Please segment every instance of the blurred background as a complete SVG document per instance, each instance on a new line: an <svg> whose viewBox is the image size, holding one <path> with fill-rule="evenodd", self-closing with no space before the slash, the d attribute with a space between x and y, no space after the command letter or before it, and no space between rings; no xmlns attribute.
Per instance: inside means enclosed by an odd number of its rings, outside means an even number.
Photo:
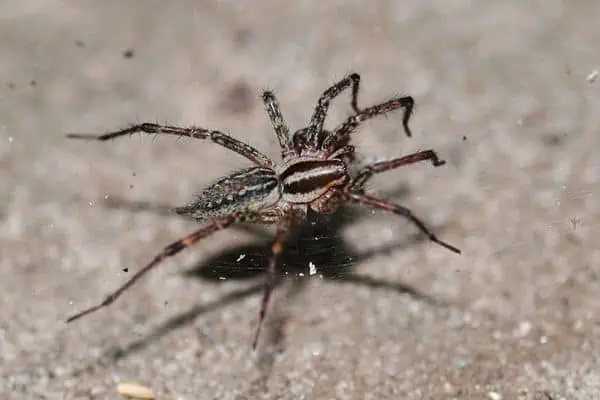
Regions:
<svg viewBox="0 0 600 400"><path fill-rule="evenodd" d="M599 132L600 5L593 1L376 1L178 1L58 1L4 0L0 10L0 399L120 399L116 385L131 380L151 387L159 399L377 399L386 398L593 399L600 389L599 266L600 187ZM285 275L272 300L259 351L252 353L251 344L260 306L261 276L273 229L246 226L217 233L158 268L107 309L67 326L64 318L101 300L169 243L199 227L196 223L170 214L169 208L183 205L207 184L232 170L249 165L245 159L208 142L139 136L106 143L68 141L66 132L100 133L143 121L199 126L225 131L276 158L280 152L259 95L265 87L275 91L291 129L305 127L321 92L351 71L361 73L360 107L410 93L418 103L412 123L413 138L406 138L401 128L401 112L368 122L352 139L363 156L387 158L434 148L447 163L442 169L421 163L375 177L370 192L412 208L443 239L464 250L460 257L426 241L408 221L357 207L308 224L288 240L283 269ZM335 99L326 126L334 126L351 113L348 92Z"/></svg>

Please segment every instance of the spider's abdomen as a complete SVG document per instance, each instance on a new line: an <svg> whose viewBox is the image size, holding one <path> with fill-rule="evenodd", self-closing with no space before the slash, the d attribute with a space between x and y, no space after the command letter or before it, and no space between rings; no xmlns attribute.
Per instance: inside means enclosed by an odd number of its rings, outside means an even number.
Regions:
<svg viewBox="0 0 600 400"><path fill-rule="evenodd" d="M252 167L237 171L219 180L197 194L197 198L186 206L176 209L177 214L188 215L196 219L206 219L224 217L235 212L252 211L258 211L277 202L280 198L277 176L272 169L261 167Z"/></svg>
<svg viewBox="0 0 600 400"><path fill-rule="evenodd" d="M334 159L330 160L309 159L305 159L292 163L282 170L279 177L282 185L282 199L291 203L308 203L316 200L332 188L346 183L349 179L346 166L343 161Z"/></svg>

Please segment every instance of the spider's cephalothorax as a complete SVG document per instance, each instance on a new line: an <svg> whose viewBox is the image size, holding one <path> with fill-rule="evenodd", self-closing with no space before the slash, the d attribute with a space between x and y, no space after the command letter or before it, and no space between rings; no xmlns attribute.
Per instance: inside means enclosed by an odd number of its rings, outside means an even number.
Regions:
<svg viewBox="0 0 600 400"><path fill-rule="evenodd" d="M281 113L278 101L272 92L264 91L262 98L280 146L282 161L279 165L253 147L221 132L195 127L186 128L150 123L141 123L121 130L100 135L70 134L71 138L98 140L104 141L138 132L152 134L183 136L200 139L208 139L249 159L255 166L240 170L227 175L205 189L189 205L175 209L177 213L210 222L203 228L167 246L123 285L105 298L103 302L74 315L67 320L69 322L109 305L142 276L166 258L174 255L205 237L236 222L248 222L277 225L277 229L272 248L272 255L267 269L265 287L253 347L256 347L262 322L265 316L270 296L276 281L276 273L286 234L292 227L305 219L309 207L318 213L332 213L345 203L359 203L406 217L434 242L456 253L460 253L459 249L438 239L408 208L367 195L363 186L375 174L428 159L436 167L444 164L433 150L422 151L401 157L365 165L353 174L349 173L349 164L353 159L354 147L349 144L351 134L366 120L400 108L404 108L403 125L406 136L412 136L408 124L414 102L411 96L395 98L386 102L360 109L357 103L360 78L358 74L350 74L326 90L319 99L308 126L298 130L292 136ZM342 91L351 87L351 103L353 114L331 131L323 129L330 101Z"/></svg>

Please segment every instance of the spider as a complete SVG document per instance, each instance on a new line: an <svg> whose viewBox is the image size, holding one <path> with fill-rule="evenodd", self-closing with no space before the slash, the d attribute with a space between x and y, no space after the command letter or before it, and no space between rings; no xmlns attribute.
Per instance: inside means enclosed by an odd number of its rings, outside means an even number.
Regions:
<svg viewBox="0 0 600 400"><path fill-rule="evenodd" d="M422 161L430 161L435 168L445 164L432 149L362 166L356 173L349 173L355 150L349 142L352 134L365 121L403 107L403 127L407 137L412 136L408 124L414 104L413 98L409 96L395 98L379 104L360 109L357 104L360 80L359 74L351 73L323 92L315 108L308 126L291 134L281 112L278 100L271 91L264 91L261 96L281 149L281 162L277 163L253 147L219 131L195 127L188 128L152 123L139 123L123 129L99 135L81 134L68 134L69 138L105 141L137 133L208 139L250 160L254 166L239 170L221 178L201 192L186 206L175 208L176 213L202 221L209 221L208 225L168 245L146 265L115 291L107 295L103 301L68 318L70 322L110 305L144 275L164 260L195 244L200 240L235 223L276 224L276 231L267 268L260 312L252 346L256 349L262 324L268 308L269 300L277 279L276 273L287 233L293 226L305 220L309 209L322 214L331 214L346 203L359 203L407 218L432 241L455 253L462 253L459 249L441 240L416 216L406 207L373 197L365 193L365 184L376 174ZM347 88L351 88L351 106L354 113L333 130L325 130L323 127L331 101Z"/></svg>

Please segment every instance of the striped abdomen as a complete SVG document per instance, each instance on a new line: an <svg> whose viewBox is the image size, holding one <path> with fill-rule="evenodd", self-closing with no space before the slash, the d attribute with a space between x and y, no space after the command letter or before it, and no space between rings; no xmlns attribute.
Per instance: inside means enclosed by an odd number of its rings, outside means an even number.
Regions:
<svg viewBox="0 0 600 400"><path fill-rule="evenodd" d="M331 188L337 186L341 185L348 181L348 176L344 162L340 160L327 160L309 159L296 162L291 164L281 172L279 177L282 189L282 199L292 203L306 203L314 201L321 196Z"/></svg>
<svg viewBox="0 0 600 400"><path fill-rule="evenodd" d="M276 203L280 200L279 185L274 169L260 167L252 167L236 171L224 177L201 191L193 201L184 207L177 208L176 212L183 215L188 215L199 220L226 216L236 212L257 212Z"/></svg>

